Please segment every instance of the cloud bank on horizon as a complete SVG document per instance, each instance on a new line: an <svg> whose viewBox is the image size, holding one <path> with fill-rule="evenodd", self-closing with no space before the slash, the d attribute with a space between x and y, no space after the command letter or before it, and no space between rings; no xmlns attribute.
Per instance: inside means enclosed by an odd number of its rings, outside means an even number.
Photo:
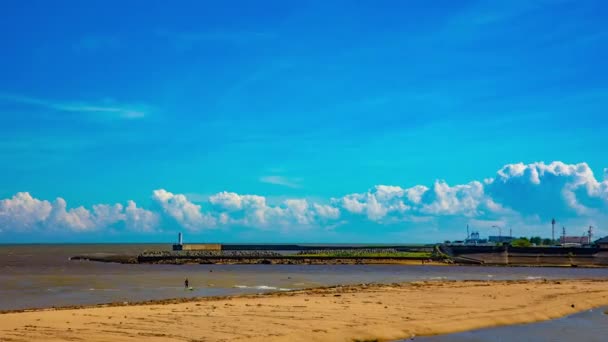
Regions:
<svg viewBox="0 0 608 342"><path fill-rule="evenodd" d="M374 224L374 230L388 225L402 227L415 240L420 240L422 232L430 228L439 237L454 232L454 226L465 222L473 226L488 227L497 224L514 228L517 235L537 234L554 216L577 232L592 224L601 235L608 232L602 224L606 222L608 205L608 170L604 170L603 179L597 179L592 169L586 163L570 164L556 161L548 164L541 162L529 164L518 163L505 165L491 178L453 185L437 179L432 186L416 185L408 188L392 185L377 185L365 192L353 193L323 201L292 197L276 203L261 195L241 194L225 191L211 195L204 201L196 203L183 194L175 194L163 189L153 190L151 208L141 208L133 200L124 204L97 204L89 208L81 207L68 208L65 200L61 198L51 201L36 198L26 192L17 193L11 198L0 200L0 234L50 232L68 232L89 233L107 230L115 232L130 231L153 234L163 231L185 230L195 234L218 228L226 230L224 234L229 235L231 228L243 228L272 233L279 232L288 236L294 232L313 231L348 234L349 228L364 221Z"/></svg>

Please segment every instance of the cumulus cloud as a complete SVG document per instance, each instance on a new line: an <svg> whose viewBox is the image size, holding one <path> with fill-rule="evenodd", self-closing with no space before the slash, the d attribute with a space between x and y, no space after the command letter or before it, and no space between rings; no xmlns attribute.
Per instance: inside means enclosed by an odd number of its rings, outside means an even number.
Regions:
<svg viewBox="0 0 608 342"><path fill-rule="evenodd" d="M90 231L96 228L93 218L89 210L88 210L83 207L79 207L67 210L67 204L65 200L61 198L57 198L53 203L51 212L45 223L51 227L60 228L68 228L74 231Z"/></svg>
<svg viewBox="0 0 608 342"><path fill-rule="evenodd" d="M222 192L209 197L209 202L216 207L215 209L229 214L230 219L226 221L239 225L266 228L275 227L282 228L291 226L294 227L307 227L317 225L321 221L336 219L339 217L339 209L331 206L317 203L311 203L305 199L288 199L276 205L270 205L265 197L256 195L242 195L231 192Z"/></svg>
<svg viewBox="0 0 608 342"><path fill-rule="evenodd" d="M409 201L416 205L420 203L422 199L422 197L429 189L425 186L421 185L417 185L406 190L406 195Z"/></svg>
<svg viewBox="0 0 608 342"><path fill-rule="evenodd" d="M93 205L92 210L95 217L96 218L95 223L96 226L104 227L113 225L120 221L125 220L126 217L121 204L107 205L109 204L96 204L98 205Z"/></svg>
<svg viewBox="0 0 608 342"><path fill-rule="evenodd" d="M553 162L549 164L539 162L526 165L522 163L505 165L502 169L497 172L497 176L489 181L487 185L487 193L498 202L516 211L527 214L544 213L557 213L570 216L583 215L592 215L608 203L608 180L598 181L595 177L593 171L586 163L572 164L566 164L562 162Z"/></svg>
<svg viewBox="0 0 608 342"><path fill-rule="evenodd" d="M319 218L324 219L331 220L335 220L339 218L340 216L340 211L338 208L328 205L313 203L313 207L317 214Z"/></svg>
<svg viewBox="0 0 608 342"><path fill-rule="evenodd" d="M106 204L94 205L91 210L81 206L74 208L68 208L66 201L62 198L58 198L51 202L35 198L27 192L16 193L12 198L0 200L0 227L3 231L30 232L41 230L64 230L76 232L88 232L124 224L126 228L142 231L152 231L156 226L158 218L156 213L137 207L134 201L129 201L126 208L119 204L110 205Z"/></svg>
<svg viewBox="0 0 608 342"><path fill-rule="evenodd" d="M0 201L0 226L7 230L24 231L32 230L40 223L44 221L48 217L52 210L52 206L50 202L33 198L28 192L21 192L8 199L4 199Z"/></svg>
<svg viewBox="0 0 608 342"><path fill-rule="evenodd" d="M608 209L608 178L598 180L587 163L567 164L562 162L540 163L528 164L519 163L504 165L493 177L461 184L451 185L439 179L432 186L418 185L407 188L394 185L377 185L365 192L351 193L322 203L304 198L292 198L279 201L253 194L242 194L225 191L200 199L200 204L193 203L185 194L175 194L163 189L154 190L152 197L157 210L139 208L135 202L129 201L126 206L119 204L98 204L89 209L82 207L69 208L65 200L59 198L51 202L34 198L27 192L17 193L13 197L0 201L0 230L25 232L40 229L66 229L71 231L84 232L116 227L145 232L155 231L161 224L169 229L180 228L195 231L212 228L237 226L268 230L304 229L339 227L344 230L350 224L365 220L380 224L405 224L416 227L436 227L467 223L510 222L521 227L534 227L555 217L577 224L596 225L607 215L601 213Z"/></svg>
<svg viewBox="0 0 608 342"><path fill-rule="evenodd" d="M353 193L332 201L333 204L354 215L365 215L369 220L381 222L395 217L410 221L422 216L460 216L472 218L484 217L491 219L501 216L524 215L522 216L543 215L547 216L564 215L576 216L597 214L599 210L605 209L608 202L608 180L598 181L587 163L571 164L556 162L548 164L540 162L529 164L518 163L506 165L498 171L495 177L486 179L482 182L477 181L451 186L443 181L436 181L431 189L421 185L405 189L397 186L378 185L364 193Z"/></svg>
<svg viewBox="0 0 608 342"><path fill-rule="evenodd" d="M216 220L212 216L201 213L201 206L193 203L188 200L184 194L174 194L163 189L153 191L153 198L161 207L165 214L174 219L185 228L194 231L214 227L216 224Z"/></svg>
<svg viewBox="0 0 608 342"><path fill-rule="evenodd" d="M266 201L265 197L256 195L240 195L236 193L223 191L217 194L213 195L209 198L210 203L217 205L221 208L230 211L236 210L251 209L257 209L262 208L266 206Z"/></svg>
<svg viewBox="0 0 608 342"><path fill-rule="evenodd" d="M483 208L483 204L488 200L485 195L482 183L475 181L463 185L449 186L446 182L440 181L436 181L431 191L426 192L427 203L419 210L423 213L435 215L454 215L477 216Z"/></svg>
<svg viewBox="0 0 608 342"><path fill-rule="evenodd" d="M398 186L377 185L366 193L358 193L350 194L338 199L332 199L332 203L337 206L341 207L348 212L355 214L362 214L366 215L368 219L375 221L379 221L388 215L398 213L402 214L411 209L411 206L405 203L408 199L409 189L404 189Z"/></svg>
<svg viewBox="0 0 608 342"><path fill-rule="evenodd" d="M159 221L159 215L153 212L142 208L138 208L136 203L133 201L128 201L127 206L124 211L124 216L127 229L138 231L146 232L150 232L155 231L158 225Z"/></svg>

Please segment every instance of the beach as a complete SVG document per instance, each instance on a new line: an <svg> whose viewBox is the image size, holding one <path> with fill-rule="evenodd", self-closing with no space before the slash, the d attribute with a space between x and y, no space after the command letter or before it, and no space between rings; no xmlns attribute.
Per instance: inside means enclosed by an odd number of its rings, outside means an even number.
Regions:
<svg viewBox="0 0 608 342"><path fill-rule="evenodd" d="M608 280L518 280L514 281L423 281L389 284L365 284L330 287L253 295L166 300L143 303L117 303L111 305L3 313L0 317L0 341L109 341L312 341L344 341L367 340L392 341L416 336L442 334L487 327L543 321L608 304Z"/></svg>

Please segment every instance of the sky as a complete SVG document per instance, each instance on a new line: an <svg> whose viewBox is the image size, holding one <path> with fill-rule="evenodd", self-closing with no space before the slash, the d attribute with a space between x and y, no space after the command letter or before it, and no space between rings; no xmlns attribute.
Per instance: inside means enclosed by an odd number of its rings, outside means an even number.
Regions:
<svg viewBox="0 0 608 342"><path fill-rule="evenodd" d="M171 242L181 230L187 241L252 242L431 242L466 238L466 225L485 236L513 230L513 236L550 235L552 218L571 235L581 235L592 225L597 237L608 235L608 63L608 30L605 1L518 0L510 1L176 1L8 1L0 7L0 242Z"/></svg>

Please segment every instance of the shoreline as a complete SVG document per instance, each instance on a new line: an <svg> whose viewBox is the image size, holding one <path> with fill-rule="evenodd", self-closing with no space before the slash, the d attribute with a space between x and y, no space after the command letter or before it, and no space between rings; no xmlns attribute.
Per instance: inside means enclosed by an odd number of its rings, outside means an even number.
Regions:
<svg viewBox="0 0 608 342"><path fill-rule="evenodd" d="M210 341L233 340L275 341L351 341L358 339L398 340L415 336L444 334L497 326L535 322L557 318L596 307L608 305L608 280L589 279L585 280L422 281L388 284L365 284L324 287L290 291L230 296L183 298L127 303L123 302L95 305L3 311L0 315L0 335L5 336L8 341L39 340L46 338L57 340L69 340L76 336L92 341L114 340L123 341L135 341L143 339L179 341Z"/></svg>
<svg viewBox="0 0 608 342"><path fill-rule="evenodd" d="M598 282L605 283L608 289L608 279L593 278L575 279L549 279L541 278L542 279L490 280L417 280L392 283L365 283L324 286L296 289L284 291L277 290L255 293L248 293L213 296L176 297L161 299L155 299L135 301L117 301L94 304L70 305L25 308L21 309L0 309L0 318L6 314L14 314L36 312L89 309L119 307L182 304L186 303L228 300L243 298L263 298L302 295L325 292L330 293L335 290L352 293L362 289L370 290L376 288L381 288L389 286L394 286L403 287L411 284L415 286L441 284L446 285L460 283L509 284L552 283L560 284L566 282Z"/></svg>

